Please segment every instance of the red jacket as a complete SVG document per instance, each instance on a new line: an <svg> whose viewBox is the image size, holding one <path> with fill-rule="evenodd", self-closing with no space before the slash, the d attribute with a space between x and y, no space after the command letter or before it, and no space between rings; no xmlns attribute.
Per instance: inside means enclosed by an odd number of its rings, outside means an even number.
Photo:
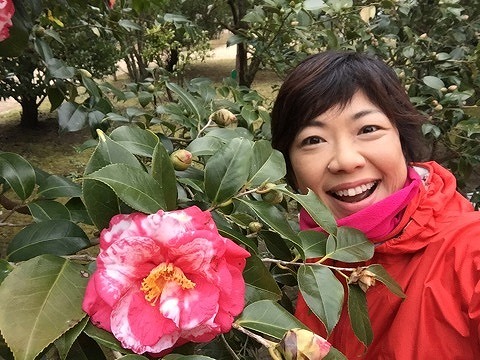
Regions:
<svg viewBox="0 0 480 360"><path fill-rule="evenodd" d="M480 215L464 197L456 191L456 182L454 176L435 162L415 164L427 169L429 174L418 196L408 205L400 223L386 240L376 241L375 255L368 263L380 263L403 289L407 297L402 299L393 294L379 282L367 291L367 302L374 335L373 343L366 349L354 335L345 308L337 325L328 340L350 360L355 359L421 360L442 359L480 360ZM318 334L326 336L323 325L308 309L300 296L295 315Z"/></svg>

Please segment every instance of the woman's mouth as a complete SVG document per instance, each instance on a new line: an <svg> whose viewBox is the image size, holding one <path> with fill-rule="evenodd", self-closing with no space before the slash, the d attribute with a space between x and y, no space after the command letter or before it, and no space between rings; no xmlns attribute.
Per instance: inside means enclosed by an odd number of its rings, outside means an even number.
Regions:
<svg viewBox="0 0 480 360"><path fill-rule="evenodd" d="M376 181L361 185L353 188L345 189L334 191L327 192L332 196L338 200L345 202L352 203L358 202L368 197L374 192L378 185L379 181Z"/></svg>

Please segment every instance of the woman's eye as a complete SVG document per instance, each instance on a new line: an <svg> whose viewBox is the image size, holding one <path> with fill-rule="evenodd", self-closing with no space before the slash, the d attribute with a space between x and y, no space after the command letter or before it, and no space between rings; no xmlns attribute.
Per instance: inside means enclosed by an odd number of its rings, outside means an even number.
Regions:
<svg viewBox="0 0 480 360"><path fill-rule="evenodd" d="M302 145L313 145L318 144L324 141L321 137L315 136L311 136L306 138L302 141Z"/></svg>
<svg viewBox="0 0 480 360"><path fill-rule="evenodd" d="M374 125L367 125L362 128L360 132L361 134L372 133L379 130L379 127Z"/></svg>

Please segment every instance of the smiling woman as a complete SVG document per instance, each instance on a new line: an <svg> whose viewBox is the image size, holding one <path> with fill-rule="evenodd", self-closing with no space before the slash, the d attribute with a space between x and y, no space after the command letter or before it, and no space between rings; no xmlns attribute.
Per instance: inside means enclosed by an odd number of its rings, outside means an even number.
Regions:
<svg viewBox="0 0 480 360"><path fill-rule="evenodd" d="M309 57L292 71L281 87L272 112L272 143L286 158L289 184L302 193L312 190L332 212L339 226L348 226L362 230L375 246L375 256L364 265L379 263L399 282L407 296L405 300L395 297L382 285L367 292L367 301L374 339L367 351L353 334L346 308L328 340L350 359L410 359L447 358L480 359L479 327L480 320L480 215L457 190L454 175L435 162L421 162L424 142L421 127L425 120L412 104L394 71L380 60L364 54L349 52L325 52ZM310 311L300 294L295 315L320 335L327 336L324 326ZM300 212L300 228L322 231L305 211Z"/></svg>

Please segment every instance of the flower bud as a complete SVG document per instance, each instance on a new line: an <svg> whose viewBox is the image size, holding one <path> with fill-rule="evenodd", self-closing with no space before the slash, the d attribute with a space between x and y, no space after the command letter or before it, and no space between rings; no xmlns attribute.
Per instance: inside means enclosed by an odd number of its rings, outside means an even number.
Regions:
<svg viewBox="0 0 480 360"><path fill-rule="evenodd" d="M210 115L209 120L210 120L214 121L217 125L221 126L225 126L224 127L237 122L237 118L236 117L233 113L226 109L221 109L216 111Z"/></svg>
<svg viewBox="0 0 480 360"><path fill-rule="evenodd" d="M283 198L283 193L277 190L271 190L269 191L261 194L263 200L271 204L278 204L282 202Z"/></svg>
<svg viewBox="0 0 480 360"><path fill-rule="evenodd" d="M422 34L418 37L421 39L425 39L429 36L425 33Z"/></svg>
<svg viewBox="0 0 480 360"><path fill-rule="evenodd" d="M447 91L449 90L445 87L443 87L439 90L443 93L449 92Z"/></svg>
<svg viewBox="0 0 480 360"><path fill-rule="evenodd" d="M262 228L263 227L262 223L255 221L253 221L249 223L248 226L249 231L253 233L259 232Z"/></svg>
<svg viewBox="0 0 480 360"><path fill-rule="evenodd" d="M298 26L299 24L299 22L297 21L292 21L291 24L291 26Z"/></svg>
<svg viewBox="0 0 480 360"><path fill-rule="evenodd" d="M444 107L440 104L436 105L434 108L434 110L439 111L441 111L443 108Z"/></svg>
<svg viewBox="0 0 480 360"><path fill-rule="evenodd" d="M302 359L307 360L319 360L324 358L329 353L331 346L329 342L320 336L310 331L304 329L296 328L286 332L280 343L278 343L274 349L276 355L280 355L286 360Z"/></svg>
<svg viewBox="0 0 480 360"><path fill-rule="evenodd" d="M84 69L79 69L78 71L80 75L85 77L86 78L91 78L92 76L92 75L88 70Z"/></svg>
<svg viewBox="0 0 480 360"><path fill-rule="evenodd" d="M179 170L181 171L185 170L189 167L192 162L192 155L189 151L182 149L173 152L170 156L171 160L175 170Z"/></svg>
<svg viewBox="0 0 480 360"><path fill-rule="evenodd" d="M376 277L376 275L370 271L364 268L357 268L357 269L353 271L349 278L348 283L349 284L358 284L363 291L365 292L369 289L368 288L375 285Z"/></svg>
<svg viewBox="0 0 480 360"><path fill-rule="evenodd" d="M153 84L149 84L147 87L147 91L151 93L153 93L155 90L155 86Z"/></svg>
<svg viewBox="0 0 480 360"><path fill-rule="evenodd" d="M449 91L454 91L458 89L458 86L456 85L450 85L448 88Z"/></svg>

